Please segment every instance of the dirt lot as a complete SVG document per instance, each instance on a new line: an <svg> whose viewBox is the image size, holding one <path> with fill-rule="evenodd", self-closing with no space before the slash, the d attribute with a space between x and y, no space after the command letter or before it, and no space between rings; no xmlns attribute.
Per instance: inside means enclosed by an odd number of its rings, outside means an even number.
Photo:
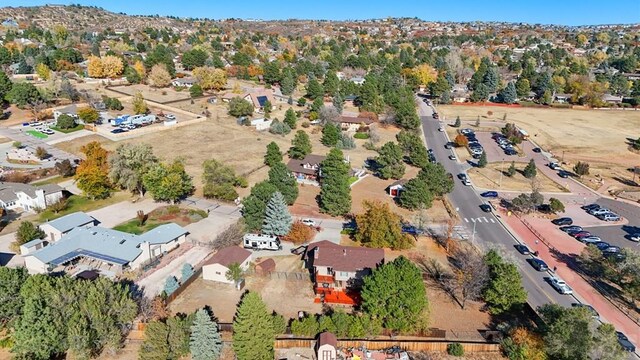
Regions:
<svg viewBox="0 0 640 360"><path fill-rule="evenodd" d="M587 161L591 166L591 175L598 174L611 180L612 184L622 186L622 181L615 180L631 180L633 175L625 169L640 164L640 154L633 153L628 150L627 138L637 138L640 125L640 111L555 109L525 108L509 108L485 106L440 106L440 111L446 116L447 122L452 121L459 115L463 121L463 126L472 125L477 117L481 115L481 123L503 123L505 113L507 122L513 122L528 132L533 140L544 149L551 152L558 159L564 158L565 162L572 166L578 161ZM584 183L589 183L591 178L587 177ZM487 111L492 111L494 115L488 116Z"/></svg>
<svg viewBox="0 0 640 360"><path fill-rule="evenodd" d="M164 103L172 101L191 98L188 88L181 91L176 90L171 87L159 89L150 87L150 86L142 84L137 84L135 85L130 85L113 87L112 89L132 96L138 92L141 92L144 98L153 101L160 103ZM122 94L118 94L118 96L123 96Z"/></svg>
<svg viewBox="0 0 640 360"><path fill-rule="evenodd" d="M247 278L245 290L255 291L261 294L268 308L281 314L286 318L296 317L299 310L311 313L321 313L322 305L314 303L314 296L311 282L307 280L288 280L275 278L266 278L252 275ZM236 306L243 292L236 290L230 285L204 280L200 278L193 283L183 294L170 304L170 310L174 313L182 312L190 313L199 308L209 305L220 322L232 322L236 310ZM309 273L302 268L302 263L299 256L282 256L273 258L276 262L276 271Z"/></svg>
<svg viewBox="0 0 640 360"><path fill-rule="evenodd" d="M504 175L512 163L504 161L504 164L500 163L490 163L484 168L473 167L467 172L475 186L482 189L501 190L531 192L531 180L524 177L521 172L527 164L515 162L515 166L518 172L512 177ZM535 178L540 192L567 192L560 184L555 182L538 170L537 174Z"/></svg>

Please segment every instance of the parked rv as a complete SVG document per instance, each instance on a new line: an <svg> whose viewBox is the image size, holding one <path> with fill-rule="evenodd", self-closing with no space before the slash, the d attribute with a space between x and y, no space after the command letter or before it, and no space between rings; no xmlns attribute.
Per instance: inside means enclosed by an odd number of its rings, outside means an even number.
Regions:
<svg viewBox="0 0 640 360"><path fill-rule="evenodd" d="M269 250L274 251L281 250L282 246L277 236L257 234L249 234L244 234L243 240L243 244L244 248L256 250Z"/></svg>

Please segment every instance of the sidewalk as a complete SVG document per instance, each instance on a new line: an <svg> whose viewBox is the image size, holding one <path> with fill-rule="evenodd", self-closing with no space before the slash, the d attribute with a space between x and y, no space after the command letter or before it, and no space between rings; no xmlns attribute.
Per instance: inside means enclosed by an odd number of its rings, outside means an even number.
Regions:
<svg viewBox="0 0 640 360"><path fill-rule="evenodd" d="M603 322L608 322L614 325L618 331L624 332L635 345L640 344L640 327L598 292L583 278L576 271L576 259L585 247L585 245L568 237L561 237L555 233L556 229L542 224L547 220L527 218L527 222L538 231L549 245L545 245L521 220L514 216L503 215L502 219L513 229L532 251L539 251L539 257L546 262L551 269L557 266L556 273L572 287L575 296L583 302L591 305L597 310Z"/></svg>

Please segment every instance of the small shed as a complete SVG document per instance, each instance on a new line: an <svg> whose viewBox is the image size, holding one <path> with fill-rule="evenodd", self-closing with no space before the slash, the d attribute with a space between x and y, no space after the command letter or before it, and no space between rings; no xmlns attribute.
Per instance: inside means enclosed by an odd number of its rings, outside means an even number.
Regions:
<svg viewBox="0 0 640 360"><path fill-rule="evenodd" d="M333 333L329 332L324 332L319 335L318 340L316 344L317 358L319 360L337 360L337 353L336 349L337 345L337 338Z"/></svg>
<svg viewBox="0 0 640 360"><path fill-rule="evenodd" d="M256 264L255 266L255 270L256 274L263 276L275 271L276 265L274 259L270 258Z"/></svg>
<svg viewBox="0 0 640 360"><path fill-rule="evenodd" d="M388 195L394 198L398 197L403 189L403 187L406 182L407 181L402 179L397 181L396 181L389 185L388 188Z"/></svg>

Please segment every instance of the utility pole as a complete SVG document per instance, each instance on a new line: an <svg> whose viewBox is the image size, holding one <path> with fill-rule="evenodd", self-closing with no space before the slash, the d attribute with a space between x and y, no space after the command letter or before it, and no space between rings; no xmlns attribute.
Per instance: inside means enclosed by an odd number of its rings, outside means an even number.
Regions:
<svg viewBox="0 0 640 360"><path fill-rule="evenodd" d="M501 164L500 179L499 183L499 187L501 190L502 182L503 175L504 169L504 159L503 157Z"/></svg>

